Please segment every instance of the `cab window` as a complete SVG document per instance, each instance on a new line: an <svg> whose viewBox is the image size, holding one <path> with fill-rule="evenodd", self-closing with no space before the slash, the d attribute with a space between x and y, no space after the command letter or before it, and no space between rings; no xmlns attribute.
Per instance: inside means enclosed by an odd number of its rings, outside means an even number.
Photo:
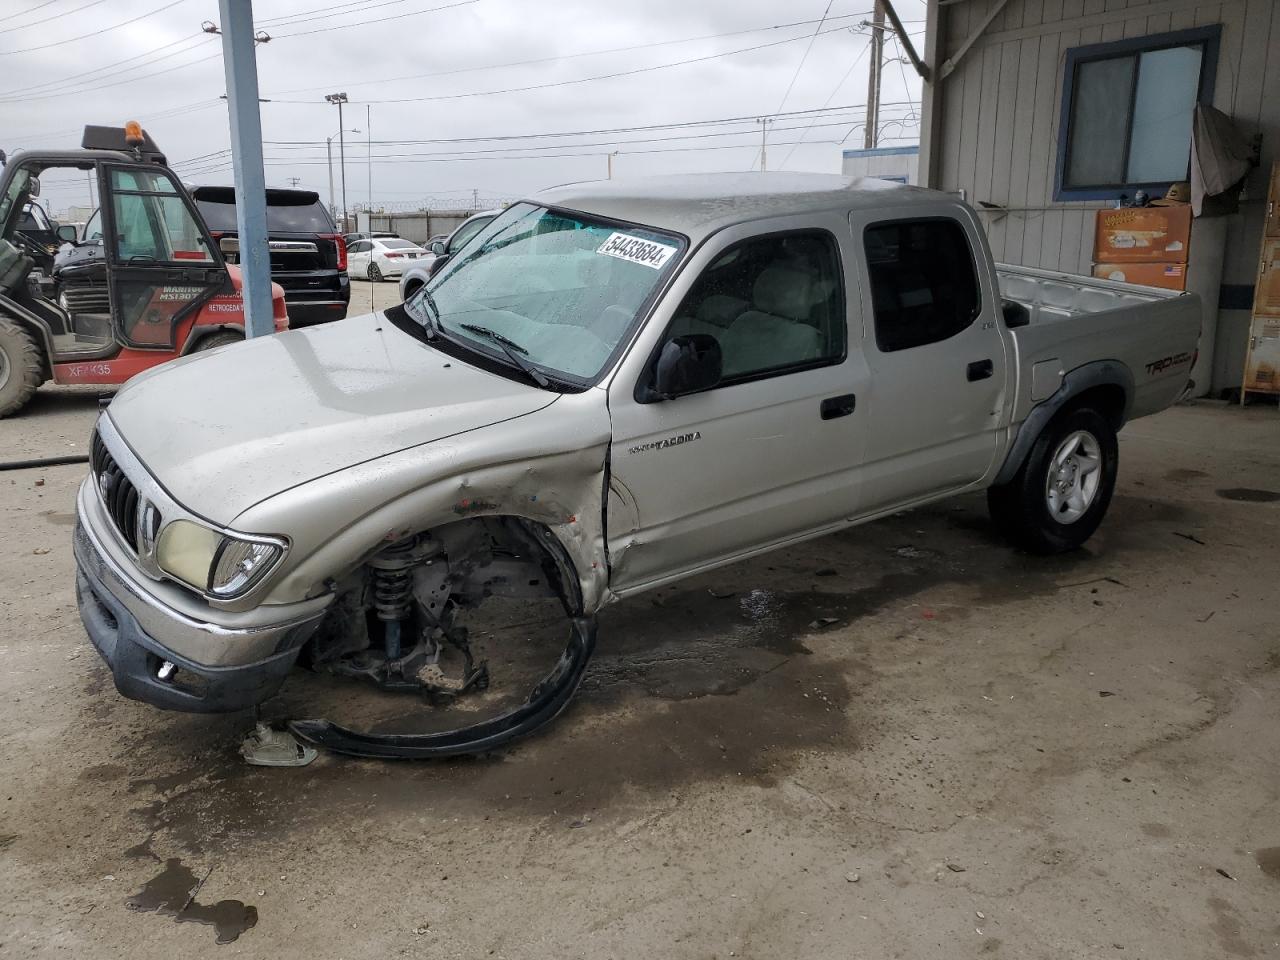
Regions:
<svg viewBox="0 0 1280 960"><path fill-rule="evenodd" d="M896 221L869 225L864 236L873 307L876 344L881 352L892 352L944 341L970 326L980 311L980 296L972 253L965 232L957 221L946 219Z"/></svg>
<svg viewBox="0 0 1280 960"><path fill-rule="evenodd" d="M142 261L169 262L214 262L200 227L170 178L164 173L141 170L117 170L111 170L112 203L115 225L114 250L120 262Z"/></svg>
<svg viewBox="0 0 1280 960"><path fill-rule="evenodd" d="M846 328L844 296L838 250L834 238L826 231L806 231L751 238L728 248L710 264L681 303L668 337L698 333L716 338L722 353L722 384L842 361L845 354Z"/></svg>

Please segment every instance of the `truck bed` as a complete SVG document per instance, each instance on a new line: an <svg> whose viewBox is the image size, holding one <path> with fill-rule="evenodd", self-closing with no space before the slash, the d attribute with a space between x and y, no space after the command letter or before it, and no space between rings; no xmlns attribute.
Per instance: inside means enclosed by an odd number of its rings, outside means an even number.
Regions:
<svg viewBox="0 0 1280 960"><path fill-rule="evenodd" d="M1012 331L1018 354L1018 382L1016 386L1013 423L1020 423L1035 404L1048 398L1045 389L1073 370L1087 363L1106 362L1124 365L1134 384L1128 420L1160 411L1174 402L1187 386L1200 335L1201 303L1197 295L998 263L995 267L1002 297L1021 303L1030 311L1031 323Z"/></svg>

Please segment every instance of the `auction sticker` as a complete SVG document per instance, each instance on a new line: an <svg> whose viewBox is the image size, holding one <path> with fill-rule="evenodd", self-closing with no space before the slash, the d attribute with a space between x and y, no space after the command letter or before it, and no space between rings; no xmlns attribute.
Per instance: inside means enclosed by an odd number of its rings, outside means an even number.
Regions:
<svg viewBox="0 0 1280 960"><path fill-rule="evenodd" d="M656 269L661 269L678 248L642 239L619 232L613 232L598 249L596 253L610 256Z"/></svg>

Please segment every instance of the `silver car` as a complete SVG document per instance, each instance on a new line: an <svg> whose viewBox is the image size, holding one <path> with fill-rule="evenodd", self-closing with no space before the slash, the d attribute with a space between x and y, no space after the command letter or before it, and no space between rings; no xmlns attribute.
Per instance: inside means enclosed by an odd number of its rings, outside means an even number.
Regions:
<svg viewBox="0 0 1280 960"><path fill-rule="evenodd" d="M512 681L506 664L518 651L465 626L493 603L551 600L564 612L566 646L525 698L487 718L431 734L373 735L317 719L294 721L295 735L349 754L422 757L485 750L550 721L572 696L594 647L597 612L605 605L723 564L947 496L987 488L994 521L1018 546L1041 553L1072 549L1101 523L1115 484L1120 426L1169 406L1185 387L1200 331L1197 297L993 264L974 211L951 196L878 180L754 173L608 182L559 187L507 208L405 304L376 314L233 345L138 376L119 392L93 433L91 471L80 490L75 538L81 617L123 694L172 710L221 711L252 707L274 694L296 663L450 704Z"/></svg>
<svg viewBox="0 0 1280 960"><path fill-rule="evenodd" d="M503 211L494 209L483 211L468 217L445 239L433 239L426 247L426 252L422 258L403 267L399 287L402 300L408 299L445 265L454 254L479 233L481 229Z"/></svg>

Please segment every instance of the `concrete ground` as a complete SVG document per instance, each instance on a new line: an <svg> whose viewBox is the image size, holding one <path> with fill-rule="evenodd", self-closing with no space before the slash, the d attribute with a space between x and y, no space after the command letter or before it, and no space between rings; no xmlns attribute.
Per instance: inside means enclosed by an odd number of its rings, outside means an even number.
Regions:
<svg viewBox="0 0 1280 960"><path fill-rule="evenodd" d="M360 762L326 755L304 769L248 768L235 753L247 719L169 715L119 697L77 622L69 530L80 466L0 474L0 957L167 957L850 958L1264 957L1280 953L1280 639L1275 606L1280 513L1280 418L1272 408L1197 403L1133 424L1121 434L1122 474L1109 518L1085 550L1052 560L1020 556L991 535L980 495L920 510L757 560L619 605L602 617L601 648L575 705L545 733L489 758L429 764ZM94 414L94 393L53 390L0 428L4 459L82 449ZM312 678L297 675L283 700L304 703Z"/></svg>

